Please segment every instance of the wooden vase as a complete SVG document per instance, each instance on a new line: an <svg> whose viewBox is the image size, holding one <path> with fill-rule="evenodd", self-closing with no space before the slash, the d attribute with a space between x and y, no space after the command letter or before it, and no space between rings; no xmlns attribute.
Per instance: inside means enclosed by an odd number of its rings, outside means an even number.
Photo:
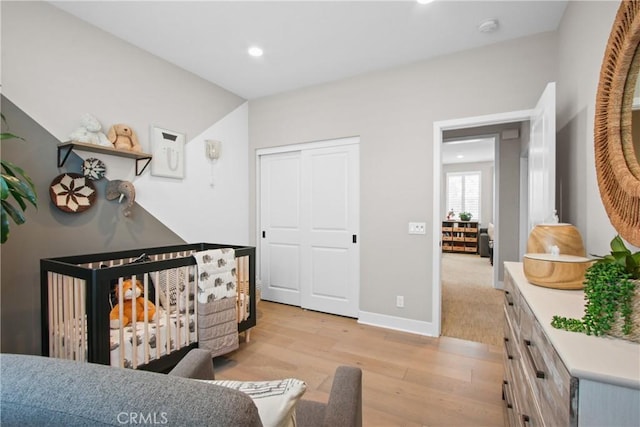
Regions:
<svg viewBox="0 0 640 427"><path fill-rule="evenodd" d="M593 260L583 257L572 255L532 254L525 254L523 261L523 267L525 276L530 283L540 286L557 289L572 290L582 289L584 285L584 280L586 269L592 264Z"/></svg>
<svg viewBox="0 0 640 427"><path fill-rule="evenodd" d="M526 253L550 253L553 246L557 246L561 255L572 255L580 257L585 257L585 251L581 235L577 228L571 224L561 223L556 224L545 224L537 225L529 235Z"/></svg>

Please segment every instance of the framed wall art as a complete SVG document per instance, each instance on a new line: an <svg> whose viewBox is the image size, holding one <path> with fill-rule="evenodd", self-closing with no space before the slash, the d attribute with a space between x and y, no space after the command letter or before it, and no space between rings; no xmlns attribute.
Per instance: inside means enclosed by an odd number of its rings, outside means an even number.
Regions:
<svg viewBox="0 0 640 427"><path fill-rule="evenodd" d="M152 143L152 151L153 157L151 161L151 175L158 176L181 179L184 178L185 168L185 134L157 127L152 127L151 131Z"/></svg>

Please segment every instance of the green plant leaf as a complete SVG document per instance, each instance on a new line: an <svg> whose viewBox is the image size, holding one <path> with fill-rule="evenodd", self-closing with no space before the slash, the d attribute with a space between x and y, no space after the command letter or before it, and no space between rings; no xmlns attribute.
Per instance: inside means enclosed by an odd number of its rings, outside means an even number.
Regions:
<svg viewBox="0 0 640 427"><path fill-rule="evenodd" d="M26 210L27 206L24 200L29 201L32 205L36 206L35 201L35 195L30 187L22 181L15 177L9 176L3 176L4 179L8 187L10 193L18 204L19 204L22 210Z"/></svg>
<svg viewBox="0 0 640 427"><path fill-rule="evenodd" d="M616 235L612 240L610 244L612 253L620 252L624 252L629 254L631 253L625 245L623 240L622 239L619 235Z"/></svg>
<svg viewBox="0 0 640 427"><path fill-rule="evenodd" d="M9 233L9 225L8 216L4 208L1 211L0 221L1 227L0 243L4 243L7 241Z"/></svg>
<svg viewBox="0 0 640 427"><path fill-rule="evenodd" d="M4 200L8 198L9 194L9 188L4 176L0 176L0 200Z"/></svg>
<svg viewBox="0 0 640 427"><path fill-rule="evenodd" d="M1 160L2 168L6 174L13 176L23 181L27 182L32 191L34 195L36 194L34 182L32 180L26 173L23 169L16 165L8 161Z"/></svg>
<svg viewBox="0 0 640 427"><path fill-rule="evenodd" d="M23 169L8 161L0 160L2 173L0 175L1 215L0 221L1 227L0 242L5 244L9 235L9 217L18 225L25 223L24 211L27 207L27 202L34 206L37 210L37 194L34 183L31 178L27 175ZM0 140L15 139L24 141L24 138L8 132L0 132ZM7 123L4 115L0 112L0 117L3 124ZM19 208L12 203L16 202Z"/></svg>
<svg viewBox="0 0 640 427"><path fill-rule="evenodd" d="M25 141L23 140L25 139L21 137L7 132L4 132L0 133L0 140L11 139L17 139Z"/></svg>
<svg viewBox="0 0 640 427"><path fill-rule="evenodd" d="M3 214L5 211L13 221L18 225L24 224L26 220L23 211L17 209L12 205L6 201L2 201Z"/></svg>

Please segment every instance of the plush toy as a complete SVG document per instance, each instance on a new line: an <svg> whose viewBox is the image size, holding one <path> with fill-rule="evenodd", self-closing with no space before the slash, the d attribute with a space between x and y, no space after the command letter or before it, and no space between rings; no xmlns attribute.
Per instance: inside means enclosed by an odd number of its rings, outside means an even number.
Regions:
<svg viewBox="0 0 640 427"><path fill-rule="evenodd" d="M142 148L138 142L137 136L131 127L125 124L116 124L111 127L108 133L108 138L116 149L121 150L125 150L137 152L142 152Z"/></svg>
<svg viewBox="0 0 640 427"><path fill-rule="evenodd" d="M123 299L124 299L123 315L122 322L120 322L120 305L116 304L110 312L110 328L115 329L129 325L133 319L133 307L134 301L136 306L136 321L144 321L145 314L144 311L146 302L149 322L154 320L156 312L155 305L151 302L146 300L142 295L142 285L140 281L136 280L136 285L134 290L131 278L123 281L122 289L124 293ZM116 285L116 297L119 302L119 285Z"/></svg>
<svg viewBox="0 0 640 427"><path fill-rule="evenodd" d="M87 113L80 118L80 126L68 136L70 139L75 142L89 143L113 148L113 144L109 140L105 134L101 131L102 127L99 121L95 117Z"/></svg>

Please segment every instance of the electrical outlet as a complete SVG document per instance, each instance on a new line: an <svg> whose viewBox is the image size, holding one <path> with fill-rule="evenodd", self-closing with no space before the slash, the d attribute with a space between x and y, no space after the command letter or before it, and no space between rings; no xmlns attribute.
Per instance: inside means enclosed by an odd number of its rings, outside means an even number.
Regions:
<svg viewBox="0 0 640 427"><path fill-rule="evenodd" d="M422 222L409 222L409 225L408 230L409 234L422 234L422 235L426 234L426 223Z"/></svg>
<svg viewBox="0 0 640 427"><path fill-rule="evenodd" d="M404 306L404 297L402 296L397 296L396 299L396 306L399 308L403 308Z"/></svg>

